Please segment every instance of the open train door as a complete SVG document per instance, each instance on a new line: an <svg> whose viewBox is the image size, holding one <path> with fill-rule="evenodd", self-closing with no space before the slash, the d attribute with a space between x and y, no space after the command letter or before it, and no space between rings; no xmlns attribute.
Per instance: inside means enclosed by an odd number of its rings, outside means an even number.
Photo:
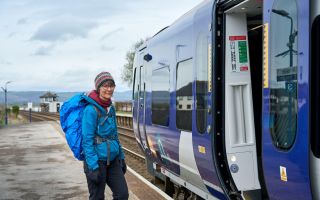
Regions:
<svg viewBox="0 0 320 200"><path fill-rule="evenodd" d="M311 46L311 50L310 81L310 92L309 96L310 100L310 118L309 122L310 128L309 132L310 134L311 147L310 156L310 171L312 189L313 199L320 199L320 192L319 188L320 182L320 122L319 124L320 118L320 77L320 28L320 1L316 0L311 0L310 12L311 38L310 42Z"/></svg>
<svg viewBox="0 0 320 200"><path fill-rule="evenodd" d="M224 38L224 74L224 108L223 112L224 126L222 130L224 130L224 139L220 142L224 143L224 149L218 149L216 144L216 152L225 152L225 154L218 154L217 158L224 157L226 163L219 163L219 171L223 180L226 189L231 199L261 199L261 186L259 178L258 159L257 147L256 136L254 116L253 95L251 73L260 66L252 61L254 56L249 54L250 50L249 45L249 30L261 27L262 1L248 0L246 1L226 1L225 4L220 5L220 9L223 10L223 24L224 28L222 29ZM219 140L220 131L214 140Z"/></svg>
<svg viewBox="0 0 320 200"><path fill-rule="evenodd" d="M309 156L310 151L309 132L309 85L309 34L310 36L309 20L310 8L309 1L301 0L269 0L263 2L264 6L264 12L263 21L264 25L263 36L263 86L262 135L262 159L264 176L266 185L270 199L312 199L311 190Z"/></svg>

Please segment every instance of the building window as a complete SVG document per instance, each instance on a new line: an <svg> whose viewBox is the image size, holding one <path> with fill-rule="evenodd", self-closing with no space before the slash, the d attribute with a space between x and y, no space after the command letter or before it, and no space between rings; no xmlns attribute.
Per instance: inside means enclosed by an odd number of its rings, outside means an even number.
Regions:
<svg viewBox="0 0 320 200"><path fill-rule="evenodd" d="M167 66L152 71L152 123L164 126L168 126L169 124L169 116L170 94L170 74L169 67Z"/></svg>
<svg viewBox="0 0 320 200"><path fill-rule="evenodd" d="M298 34L297 29L297 6L296 1L290 0L275 0L271 14L270 31L270 131L273 143L278 149L287 150L291 148L294 143L297 129L297 111L298 107L297 98L297 66L298 62L297 49Z"/></svg>
<svg viewBox="0 0 320 200"><path fill-rule="evenodd" d="M192 111L191 106L193 104L192 93L193 70L192 65L192 59L189 59L178 63L176 70L176 109L176 124L177 128L183 130L192 131ZM183 105L181 109L179 105ZM187 105L190 105L190 106L189 110Z"/></svg>

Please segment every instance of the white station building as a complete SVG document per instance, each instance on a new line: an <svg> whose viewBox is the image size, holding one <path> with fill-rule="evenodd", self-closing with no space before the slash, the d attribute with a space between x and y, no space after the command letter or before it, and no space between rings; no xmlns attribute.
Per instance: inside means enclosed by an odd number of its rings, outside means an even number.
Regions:
<svg viewBox="0 0 320 200"><path fill-rule="evenodd" d="M61 104L62 106L63 102L60 102L59 103L57 94L49 92L48 92L41 96L40 97L40 106L41 112L59 112L60 110Z"/></svg>

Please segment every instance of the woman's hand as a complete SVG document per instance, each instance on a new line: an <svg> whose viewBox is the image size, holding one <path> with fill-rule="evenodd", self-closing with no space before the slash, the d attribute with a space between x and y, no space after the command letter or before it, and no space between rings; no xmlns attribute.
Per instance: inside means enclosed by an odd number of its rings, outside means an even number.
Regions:
<svg viewBox="0 0 320 200"><path fill-rule="evenodd" d="M99 168L94 170L89 170L88 175L89 179L95 183L98 184L100 181L100 173Z"/></svg>
<svg viewBox="0 0 320 200"><path fill-rule="evenodd" d="M121 160L121 165L123 173L125 174L127 170L127 167L126 163L124 159Z"/></svg>

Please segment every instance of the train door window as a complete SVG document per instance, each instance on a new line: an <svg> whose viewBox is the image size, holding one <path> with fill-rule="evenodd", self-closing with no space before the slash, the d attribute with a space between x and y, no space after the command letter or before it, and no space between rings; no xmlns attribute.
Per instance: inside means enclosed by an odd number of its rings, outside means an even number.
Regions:
<svg viewBox="0 0 320 200"><path fill-rule="evenodd" d="M133 99L136 100L138 99L138 83L137 72L137 68L135 68L134 71L134 78L133 85L134 83L133 89L134 87L133 94Z"/></svg>
<svg viewBox="0 0 320 200"><path fill-rule="evenodd" d="M139 103L145 103L143 102L144 100L145 87L144 76L144 67L142 66L140 66L140 100L141 100L143 101Z"/></svg>
<svg viewBox="0 0 320 200"><path fill-rule="evenodd" d="M208 86L208 39L206 35L204 34L199 34L197 41L196 54L196 73L197 71L196 80L196 119L197 129L199 133L203 133L206 131L207 121L207 108Z"/></svg>
<svg viewBox="0 0 320 200"><path fill-rule="evenodd" d="M169 67L163 67L152 71L152 123L164 126L168 126L169 124L169 116L170 94L170 76Z"/></svg>
<svg viewBox="0 0 320 200"><path fill-rule="evenodd" d="M192 129L192 103L193 105L192 90L193 73L192 66L192 59L190 59L179 62L176 69L176 125L178 129L191 131Z"/></svg>
<svg viewBox="0 0 320 200"><path fill-rule="evenodd" d="M288 150L293 144L295 140L297 127L297 111L298 107L297 96L297 66L298 62L297 49L298 34L297 29L298 20L297 22L297 4L295 0L275 0L273 6L270 24L270 103L270 131L274 145L279 149L284 150Z"/></svg>

